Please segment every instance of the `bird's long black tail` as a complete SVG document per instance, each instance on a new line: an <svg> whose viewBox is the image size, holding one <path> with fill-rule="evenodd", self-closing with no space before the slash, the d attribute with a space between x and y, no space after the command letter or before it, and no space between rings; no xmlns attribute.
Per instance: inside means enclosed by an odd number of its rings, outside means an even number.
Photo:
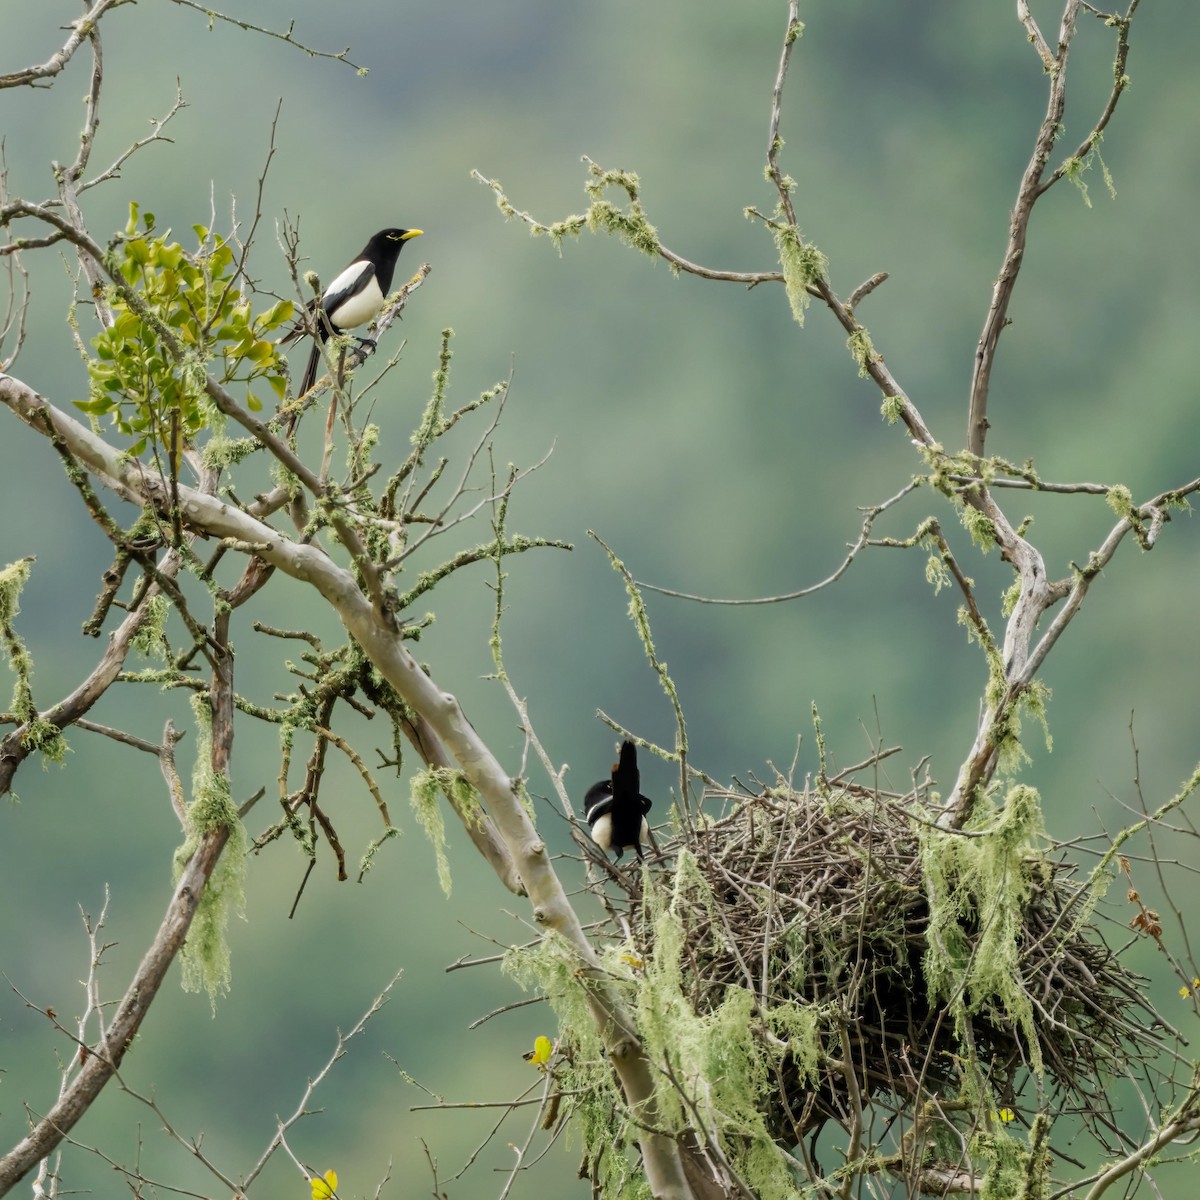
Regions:
<svg viewBox="0 0 1200 1200"><path fill-rule="evenodd" d="M320 339L314 338L304 375L296 398L300 400L315 384L322 356Z"/></svg>
<svg viewBox="0 0 1200 1200"><path fill-rule="evenodd" d="M321 344L318 340L314 339L300 386L292 401L292 411L287 420L284 431L285 436L291 436L301 413L300 401L311 390L315 383L321 359Z"/></svg>

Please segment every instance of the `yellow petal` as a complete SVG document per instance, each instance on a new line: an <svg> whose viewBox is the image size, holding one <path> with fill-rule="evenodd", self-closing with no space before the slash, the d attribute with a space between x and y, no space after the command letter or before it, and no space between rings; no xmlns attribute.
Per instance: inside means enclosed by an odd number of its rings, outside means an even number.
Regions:
<svg viewBox="0 0 1200 1200"><path fill-rule="evenodd" d="M332 1168L322 1177L313 1177L311 1180L313 1200L332 1200L335 1194L338 1180L336 1172Z"/></svg>

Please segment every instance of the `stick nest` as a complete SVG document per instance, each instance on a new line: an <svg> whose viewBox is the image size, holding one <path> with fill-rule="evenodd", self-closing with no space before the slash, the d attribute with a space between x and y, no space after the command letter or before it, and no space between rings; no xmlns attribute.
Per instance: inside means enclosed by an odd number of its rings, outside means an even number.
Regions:
<svg viewBox="0 0 1200 1200"><path fill-rule="evenodd" d="M934 1100L943 1114L961 1107L963 1095L977 1097L962 1122L979 1121L979 1106L1015 1105L1031 1069L1041 1067L1046 1092L1058 1113L1075 1109L1097 1130L1109 1108L1104 1082L1162 1054L1159 1018L1143 995L1143 981L1124 968L1090 920L1089 891L1043 836L1015 840L999 809L990 828L959 834L936 829L938 811L919 799L829 784L800 792L782 785L757 792L709 789L701 811L722 813L673 835L659 850L674 873L652 862L650 874L673 891L669 902L683 929L682 991L696 1014L714 1014L735 987L753 995L774 1077L766 1098L766 1128L779 1146L790 1147L831 1120L846 1127L867 1103L912 1113L913 1103ZM820 1012L820 1051L814 1056L781 1045L765 1015L786 1004ZM629 867L612 874L629 899L628 918L609 902L615 928L635 926L634 939L653 955L653 923L632 916L645 910L640 871ZM954 853L963 847L1000 872L973 880ZM703 885L682 887L681 856L690 856ZM1008 951L998 977L987 975L998 947Z"/></svg>

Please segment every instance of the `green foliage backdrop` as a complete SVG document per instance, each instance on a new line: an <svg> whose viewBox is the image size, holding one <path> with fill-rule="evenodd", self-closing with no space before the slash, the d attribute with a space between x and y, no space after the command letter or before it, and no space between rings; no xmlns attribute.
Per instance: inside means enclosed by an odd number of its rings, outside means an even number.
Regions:
<svg viewBox="0 0 1200 1200"><path fill-rule="evenodd" d="M136 157L90 212L94 230L122 228L135 201L176 231L226 225L231 194L248 217L277 99L284 99L265 210L300 216L304 253L326 275L381 225L418 225L434 273L405 316L406 349L377 415L398 459L429 390L442 327L454 326L459 402L516 368L500 448L526 463L553 445L555 454L513 503L517 519L578 549L517 561L507 586L506 662L553 757L571 763L575 794L605 771L612 742L595 709L668 744L673 724L626 618L624 589L584 530L597 530L641 579L713 596L761 596L809 585L833 570L861 523L857 508L896 493L915 469L908 442L886 423L824 311L797 328L780 288L703 284L588 235L556 252L501 216L469 170L502 179L514 203L550 221L583 207L581 155L638 172L650 219L679 254L730 269L773 269L771 240L741 210L773 201L761 170L784 5L469 3L437 7L354 0L294 14L307 44L350 49L366 78L166 6L131 6L105 23L108 100L97 159L107 161L172 105L178 74L187 103L165 144ZM334 1044L398 965L406 970L390 1005L320 1096L329 1112L302 1135L313 1162L337 1166L345 1191L368 1195L392 1155L402 1195L427 1188L420 1136L452 1171L487 1126L469 1115L407 1113L423 1100L382 1054L449 1099L505 1099L530 1078L521 1054L550 1019L528 1009L465 1033L467 1023L514 994L501 976L441 972L456 957L490 952L469 929L518 939L503 896L450 830L451 898L442 899L433 855L410 819L363 886L335 884L327 861L289 922L300 863L277 849L248 872L247 922L233 928L233 990L212 1016L205 996L164 993L128 1069L140 1087L159 1083L177 1127L204 1131L207 1150L252 1159ZM786 101L784 154L803 228L827 256L841 292L879 269L892 274L863 310L877 346L939 432L965 437L967 384L1012 200L1044 102L1040 68L1008 5L852 3L808 7ZM1039 208L993 391L991 449L1019 462L1033 454L1044 477L1125 482L1137 496L1195 473L1197 398L1193 363L1200 162L1193 153L1198 9L1149 4L1137 20L1128 97L1102 148L1117 197L1092 173L1087 197L1065 187ZM727 610L649 597L657 642L681 690L696 761L717 778L789 761L816 700L835 756L853 762L877 733L906 747L896 782L926 752L946 790L972 729L985 666L954 621L955 597L930 598L921 556L875 551L832 590L789 605ZM1134 767L1127 726L1135 712L1144 790L1154 806L1190 773L1200 748L1196 528L1185 514L1150 556L1129 548L1108 571L1047 671L1054 754L1035 743L1026 781L1040 788L1051 835L1126 822ZM86 950L76 906L96 913L109 884L113 991L157 922L177 830L153 761L132 764L111 745L74 733L70 769L25 770L0 814L0 865L9 902L0 914L0 969L36 1002L74 1012ZM86 522L49 449L11 422L0 444L0 563L37 554L18 627L36 657L35 689L43 702L72 686L96 648L61 635L86 619L108 548ZM517 719L487 674L491 595L484 571L453 580L422 646L491 744L518 762ZM83 83L46 92L7 92L0 107L12 188L40 195L52 159L70 156ZM65 351L66 278L41 256L23 374L49 395L86 399L86 368ZM12 993L0 998L0 1036L9 1080L42 1079L42 1096L0 1090L0 1135L8 1145L23 1127L22 1098L45 1109L56 1082L49 1031ZM1052 574L1091 547L1112 518L1099 500L1029 498ZM1108 86L1105 30L1082 28L1067 136L1082 136ZM7 4L0 70L45 56L58 34L36 6ZM84 1141L124 1136L143 1112L111 1094L79 1130ZM274 747L267 740L240 759L235 800L271 780ZM190 1168L147 1126L143 1161L175 1180ZM263 238L253 267L265 286L288 295L286 269ZM347 821L366 841L372 813L346 771ZM991 560L972 573L997 613L1006 570ZM486 1169L450 1187L453 1200L496 1194ZM883 532L906 537L924 512L919 503L890 515ZM1167 1010L1175 985L1149 952L1143 965ZM256 23L286 25L288 0L259 0ZM666 801L672 772L649 765L643 788ZM301 610L254 614L279 626L325 621ZM575 1158L556 1149L561 1194L572 1194ZM96 719L120 726L127 716L114 696ZM280 1194L302 1194L279 1165Z"/></svg>

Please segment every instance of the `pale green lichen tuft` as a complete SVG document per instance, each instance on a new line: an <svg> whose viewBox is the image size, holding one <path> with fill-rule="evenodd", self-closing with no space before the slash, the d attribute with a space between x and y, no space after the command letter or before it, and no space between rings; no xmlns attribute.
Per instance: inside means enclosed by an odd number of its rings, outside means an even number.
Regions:
<svg viewBox="0 0 1200 1200"><path fill-rule="evenodd" d="M960 519L971 538L972 542L986 554L997 542L995 525L991 519L972 505L965 504L960 507Z"/></svg>
<svg viewBox="0 0 1200 1200"><path fill-rule="evenodd" d="M131 641L131 646L141 658L155 658L165 662L167 656L167 646L165 638L166 621L170 611L170 605L166 597L160 593L150 598L144 606L144 616Z"/></svg>
<svg viewBox="0 0 1200 1200"><path fill-rule="evenodd" d="M930 554L926 562L925 575L926 581L933 587L935 595L939 594L942 589L951 585L952 577L941 554L936 552Z"/></svg>
<svg viewBox="0 0 1200 1200"><path fill-rule="evenodd" d="M401 831L396 826L390 826L381 836L371 843L359 862L359 882L372 869L376 856L381 848L389 841L399 836Z"/></svg>
<svg viewBox="0 0 1200 1200"><path fill-rule="evenodd" d="M11 706L14 715L25 728L20 741L25 750L38 751L45 762L63 763L69 747L58 726L40 716L32 692L33 660L25 644L15 631L15 619L19 612L20 593L28 579L33 558L26 558L9 564L0 573L0 640L9 668L15 676Z"/></svg>
<svg viewBox="0 0 1200 1200"><path fill-rule="evenodd" d="M1018 1200L1022 1195L1028 1160L1028 1152L1022 1143L1011 1137L1000 1128L994 1128L986 1132L977 1134L969 1141L972 1160L986 1165L979 1192L980 1200Z"/></svg>
<svg viewBox="0 0 1200 1200"><path fill-rule="evenodd" d="M1085 206L1091 208L1091 203L1088 186L1083 177L1090 164L1086 159L1073 156L1064 161L1062 168L1064 176L1076 187Z"/></svg>
<svg viewBox="0 0 1200 1200"><path fill-rule="evenodd" d="M795 226L787 223L775 226L774 237L784 277L785 288L793 316L799 325L803 326L806 309L810 300L807 289L827 276L828 260L816 247L804 242Z"/></svg>
<svg viewBox="0 0 1200 1200"><path fill-rule="evenodd" d="M860 325L847 339L847 345L858 367L859 378L867 378L870 366L881 358L874 348L868 331Z"/></svg>
<svg viewBox="0 0 1200 1200"><path fill-rule="evenodd" d="M446 832L442 810L443 794L451 796L458 812L467 820L479 820L483 816L477 792L461 771L431 768L414 775L410 787L410 802L415 816L435 854L439 883L444 894L449 898L452 887L452 881L446 850Z"/></svg>
<svg viewBox="0 0 1200 1200"><path fill-rule="evenodd" d="M228 993L231 981L231 958L227 935L230 915L243 916L245 907L244 883L248 838L230 794L229 781L212 770L211 715L206 694L191 697L198 730L197 760L192 775L192 800L186 811L186 839L173 858L175 883L205 835L225 827L230 833L221 856L205 886L180 956L183 990L207 992L214 1015L218 996Z"/></svg>
<svg viewBox="0 0 1200 1200"><path fill-rule="evenodd" d="M1020 598L1021 592L1021 582L1017 577L1003 593L1001 600L1002 605L1001 612L1005 618L1009 617L1015 609L1016 605Z"/></svg>
<svg viewBox="0 0 1200 1200"><path fill-rule="evenodd" d="M1133 520L1133 500L1131 490L1126 485L1115 485L1106 492L1106 502L1116 515L1129 520Z"/></svg>
<svg viewBox="0 0 1200 1200"><path fill-rule="evenodd" d="M203 446L200 453L202 463L206 469L222 473L239 464L250 456L262 450L262 444L255 438L239 438L233 439L219 435L213 435Z"/></svg>
<svg viewBox="0 0 1200 1200"><path fill-rule="evenodd" d="M632 200L628 212L603 199L595 199L588 210L587 225L592 232L604 232L616 235L630 246L651 257L657 257L660 251L660 244L657 231L649 222L643 209L639 202Z"/></svg>
<svg viewBox="0 0 1200 1200"><path fill-rule="evenodd" d="M965 1030L965 1018L976 1015L1013 1025L1022 1036L1029 1066L1040 1076L1044 1067L1030 998L1021 987L1021 939L1024 911L1033 887L1039 883L1047 839L1037 791L1028 786L1013 785L998 810L981 799L965 836L928 826L917 827L930 910L924 972L931 1002L945 1001L959 1031Z"/></svg>

